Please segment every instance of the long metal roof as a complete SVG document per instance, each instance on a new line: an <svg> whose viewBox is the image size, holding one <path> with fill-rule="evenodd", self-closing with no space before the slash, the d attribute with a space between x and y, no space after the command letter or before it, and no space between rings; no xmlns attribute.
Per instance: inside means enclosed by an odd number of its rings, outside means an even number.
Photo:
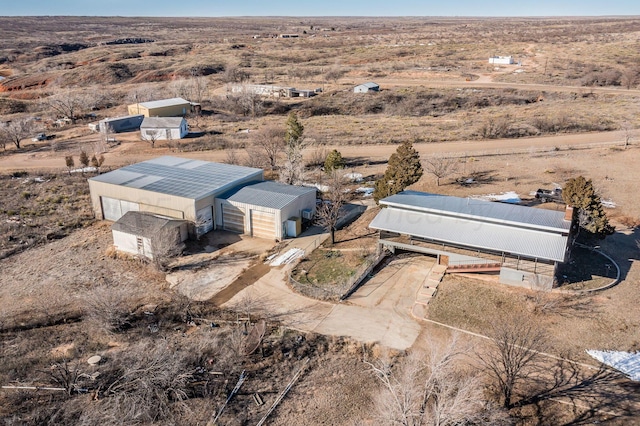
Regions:
<svg viewBox="0 0 640 426"><path fill-rule="evenodd" d="M379 204L410 210L432 213L439 215L470 219L470 220L489 223L507 224L511 226L568 233L572 222L564 220L565 211L552 211L511 204L466 198L455 197L414 191L404 191L381 200Z"/></svg>
<svg viewBox="0 0 640 426"><path fill-rule="evenodd" d="M229 190L238 185L238 181L257 180L262 179L263 171L261 169L167 156L165 156L127 166L89 179L93 181L102 182L127 187L134 188L197 200L210 195L217 195Z"/></svg>
<svg viewBox="0 0 640 426"><path fill-rule="evenodd" d="M288 185L271 181L266 181L248 185L236 190L232 190L218 198L230 201L277 209L283 208L305 194L316 192L316 188Z"/></svg>
<svg viewBox="0 0 640 426"><path fill-rule="evenodd" d="M446 243L479 249L514 254L536 259L543 259L564 262L568 236L564 233L518 227L513 226L506 222L500 223L443 215L433 212L410 210L390 206L381 210L370 224L370 228L403 234Z"/></svg>
<svg viewBox="0 0 640 426"><path fill-rule="evenodd" d="M190 104L190 102L182 98L173 98L154 101L151 101L139 103L142 106L149 109L165 107L170 106L179 105Z"/></svg>

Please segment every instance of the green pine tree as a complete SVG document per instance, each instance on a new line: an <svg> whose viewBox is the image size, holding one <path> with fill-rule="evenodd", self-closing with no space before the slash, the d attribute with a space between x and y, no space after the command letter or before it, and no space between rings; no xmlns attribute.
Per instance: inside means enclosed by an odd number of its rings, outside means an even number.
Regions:
<svg viewBox="0 0 640 426"><path fill-rule="evenodd" d="M346 163L341 154L338 150L334 149L327 156L325 160L324 167L326 173L331 173L333 170L342 169L345 167Z"/></svg>
<svg viewBox="0 0 640 426"><path fill-rule="evenodd" d="M382 198L401 192L410 185L418 181L423 176L423 169L420 160L419 154L413 147L411 142L405 140L397 149L395 153L391 155L384 176L376 182L373 196L377 203Z"/></svg>
<svg viewBox="0 0 640 426"><path fill-rule="evenodd" d="M579 226L594 236L602 238L613 233L615 229L610 225L600 199L595 190L591 179L587 179L581 175L577 177L569 179L565 185L562 193L564 201L578 210Z"/></svg>
<svg viewBox="0 0 640 426"><path fill-rule="evenodd" d="M296 147L300 145L303 139L304 127L300 121L299 121L296 113L292 111L289 115L286 124L285 142L286 142L288 147Z"/></svg>

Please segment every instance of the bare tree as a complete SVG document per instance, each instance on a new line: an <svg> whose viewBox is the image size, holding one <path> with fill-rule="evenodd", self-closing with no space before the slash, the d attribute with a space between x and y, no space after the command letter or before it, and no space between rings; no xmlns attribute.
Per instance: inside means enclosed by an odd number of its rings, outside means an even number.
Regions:
<svg viewBox="0 0 640 426"><path fill-rule="evenodd" d="M237 150L233 147L225 150L226 154L226 158L223 162L227 164L237 165L241 162L240 161Z"/></svg>
<svg viewBox="0 0 640 426"><path fill-rule="evenodd" d="M189 386L195 373L186 359L184 351L176 351L164 338L153 342L143 341L120 353L120 359L113 364L120 366L108 376L111 380L105 384L103 398L95 409L102 412L94 414L105 419L118 419L118 424L127 424L154 423L161 419L171 419L176 411L187 410L184 402L188 397Z"/></svg>
<svg viewBox="0 0 640 426"><path fill-rule="evenodd" d="M322 204L318 207L317 215L320 225L324 227L326 231L330 233L330 238L331 244L335 244L335 235L336 227L343 213L343 206L348 200L345 181L340 170L334 170L330 175L327 183L328 189L323 194Z"/></svg>
<svg viewBox="0 0 640 426"><path fill-rule="evenodd" d="M338 66L334 66L326 72L324 76L327 81L332 81L335 83L346 74L346 70Z"/></svg>
<svg viewBox="0 0 640 426"><path fill-rule="evenodd" d="M386 360L368 364L382 384L382 388L375 401L379 418L383 424L394 425L418 426L425 425L448 426L467 424L482 425L494 425L509 424L505 411L497 410L484 400L482 383L478 376L466 369L461 359L470 348L459 346L455 338L443 346L432 346L428 352L414 352L398 363L392 363Z"/></svg>
<svg viewBox="0 0 640 426"><path fill-rule="evenodd" d="M638 73L638 68L634 67L629 67L623 70L620 78L622 86L629 90L634 87L637 82L639 71Z"/></svg>
<svg viewBox="0 0 640 426"><path fill-rule="evenodd" d="M181 255L185 247L180 238L180 228L165 226L158 230L151 239L151 248L153 263L159 271L166 271L172 258Z"/></svg>
<svg viewBox="0 0 640 426"><path fill-rule="evenodd" d="M287 184L298 184L302 182L304 178L304 165L302 151L307 145L304 135L304 127L298 118L295 112L291 112L288 117L286 125L285 136L285 150L286 160L280 172L280 180Z"/></svg>
<svg viewBox="0 0 640 426"><path fill-rule="evenodd" d="M636 135L636 130L630 122L626 121L621 126L623 131L624 145L625 150L631 143L635 137Z"/></svg>
<svg viewBox="0 0 640 426"><path fill-rule="evenodd" d="M241 83L249 79L249 74L236 65L227 66L223 75L223 81L227 83Z"/></svg>
<svg viewBox="0 0 640 426"><path fill-rule="evenodd" d="M484 370L493 380L504 405L508 409L514 406L514 396L518 386L530 379L535 373L540 365L541 353L547 348L547 334L528 317L515 316L507 318L494 324L491 328L490 335L493 341L493 347L487 352L479 352L478 357Z"/></svg>
<svg viewBox="0 0 640 426"><path fill-rule="evenodd" d="M102 143L104 147L108 146L110 142L116 140L111 136L115 134L115 132L112 125L107 123L107 124L102 125L101 123L100 132L100 140Z"/></svg>
<svg viewBox="0 0 640 426"><path fill-rule="evenodd" d="M424 169L429 173L435 176L436 180L436 185L439 186L440 184L440 180L449 176L453 174L457 171L458 163L457 159L453 158L448 158L444 156L434 155L423 160L424 164Z"/></svg>
<svg viewBox="0 0 640 426"><path fill-rule="evenodd" d="M208 93L208 81L206 77L202 76L191 76L193 77L182 79L174 80L171 84L170 88L176 96L184 98L194 102L200 103L204 100Z"/></svg>
<svg viewBox="0 0 640 426"><path fill-rule="evenodd" d="M129 322L132 308L135 304L140 293L134 286L123 284L114 285L104 284L87 290L80 297L83 302L85 317L99 329L107 333L117 332L123 329Z"/></svg>
<svg viewBox="0 0 640 426"><path fill-rule="evenodd" d="M154 100L161 96L162 96L162 90L158 86L151 84L142 84L136 85L134 89L128 93L127 98L130 101L134 103L140 103Z"/></svg>
<svg viewBox="0 0 640 426"><path fill-rule="evenodd" d="M31 136L38 131L38 127L33 120L25 118L19 118L6 123L0 124L0 143L4 150L7 143L13 143L16 147L16 149L20 149L22 140Z"/></svg>
<svg viewBox="0 0 640 426"><path fill-rule="evenodd" d="M56 112L57 115L70 119L72 123L75 123L81 112L87 110L91 105L93 101L92 96L87 93L76 90L64 89L56 89L52 95L44 99L43 104Z"/></svg>
<svg viewBox="0 0 640 426"><path fill-rule="evenodd" d="M285 130L281 128L273 126L268 126L257 132L254 142L255 146L263 153L266 158L266 161L271 170L277 169L279 160L284 150L285 144Z"/></svg>
<svg viewBox="0 0 640 426"><path fill-rule="evenodd" d="M150 144L152 148L155 148L155 144L156 142L160 137L162 130L158 129L146 129L142 134L142 139L146 141Z"/></svg>
<svg viewBox="0 0 640 426"><path fill-rule="evenodd" d="M65 359L60 363L53 363L46 373L54 383L64 388L67 395L71 395L76 388L77 383L81 373L79 369L79 362L76 361L73 366Z"/></svg>

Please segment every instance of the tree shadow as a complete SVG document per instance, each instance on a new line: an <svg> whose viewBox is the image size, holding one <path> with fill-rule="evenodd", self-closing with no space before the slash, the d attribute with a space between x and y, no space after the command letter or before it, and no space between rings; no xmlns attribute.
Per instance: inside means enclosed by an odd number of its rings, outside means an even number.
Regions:
<svg viewBox="0 0 640 426"><path fill-rule="evenodd" d="M495 170L488 170L484 171L479 171L470 173L456 178L455 183L465 187L476 186L490 184L496 181Z"/></svg>
<svg viewBox="0 0 640 426"><path fill-rule="evenodd" d="M526 398L517 403L518 407L530 406L534 409L533 420L540 424L549 424L550 411L554 410L554 405L561 404L571 406L570 410L559 409L557 413L564 413L563 417L555 417L556 424L569 425L580 425L606 421L615 418L617 422L626 419L636 419L638 415L638 404L640 400L639 385L632 383L621 373L602 364L598 368L588 369L583 365L564 360L558 360L554 368L540 372L535 382L533 392ZM570 411L572 419L561 419Z"/></svg>

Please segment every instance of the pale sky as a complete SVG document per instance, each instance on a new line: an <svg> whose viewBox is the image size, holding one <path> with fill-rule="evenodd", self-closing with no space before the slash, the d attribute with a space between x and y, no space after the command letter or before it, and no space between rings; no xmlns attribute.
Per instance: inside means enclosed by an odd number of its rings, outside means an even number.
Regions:
<svg viewBox="0 0 640 426"><path fill-rule="evenodd" d="M616 15L640 15L640 0L583 0L579 1L543 0L495 0L491 1L469 0L339 0L235 0L37 0L0 0L0 16L42 15L119 16L185 16L208 17L241 16L441 16L589 16Z"/></svg>

